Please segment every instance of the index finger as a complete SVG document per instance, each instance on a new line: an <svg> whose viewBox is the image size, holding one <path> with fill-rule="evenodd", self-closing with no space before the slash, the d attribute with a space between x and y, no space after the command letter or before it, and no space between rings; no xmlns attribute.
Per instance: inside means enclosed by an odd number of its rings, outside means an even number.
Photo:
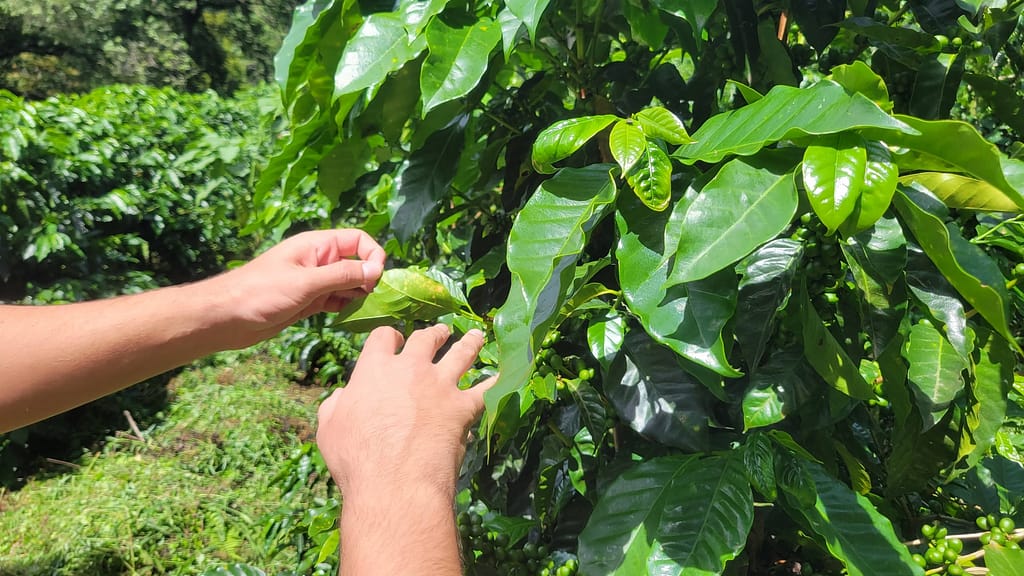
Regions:
<svg viewBox="0 0 1024 576"><path fill-rule="evenodd" d="M318 232L326 242L326 250L320 253L321 265L330 263L355 256L360 260L378 263L383 268L386 257L384 250L368 233L359 229L335 229ZM323 261L326 257L327 261Z"/></svg>

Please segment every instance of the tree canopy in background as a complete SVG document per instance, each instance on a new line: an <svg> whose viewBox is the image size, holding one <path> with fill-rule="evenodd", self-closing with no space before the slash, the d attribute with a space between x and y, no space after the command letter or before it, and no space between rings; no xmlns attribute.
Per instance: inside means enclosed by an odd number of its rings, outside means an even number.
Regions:
<svg viewBox="0 0 1024 576"><path fill-rule="evenodd" d="M268 80L272 75L273 59L298 0L170 0L154 2L146 0L0 0L0 88L28 97L39 98L62 92L80 92L111 83L139 83L193 91L211 89L227 94L246 84Z"/></svg>

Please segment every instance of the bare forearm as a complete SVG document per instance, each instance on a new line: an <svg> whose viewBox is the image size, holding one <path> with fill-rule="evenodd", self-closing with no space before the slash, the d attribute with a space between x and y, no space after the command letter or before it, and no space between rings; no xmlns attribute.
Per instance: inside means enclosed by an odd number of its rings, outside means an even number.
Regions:
<svg viewBox="0 0 1024 576"><path fill-rule="evenodd" d="M414 481L396 486L395 490L383 490L378 487L366 493L354 493L343 501L341 524L341 576L390 576L396 574L411 576L457 576L462 574L453 507L453 497L442 493L430 494L421 491L422 485Z"/></svg>
<svg viewBox="0 0 1024 576"><path fill-rule="evenodd" d="M143 294L85 303L56 306L0 306L0 390L0 432L17 428L80 405L213 352L222 347L225 328L214 295L201 284L163 289Z"/></svg>

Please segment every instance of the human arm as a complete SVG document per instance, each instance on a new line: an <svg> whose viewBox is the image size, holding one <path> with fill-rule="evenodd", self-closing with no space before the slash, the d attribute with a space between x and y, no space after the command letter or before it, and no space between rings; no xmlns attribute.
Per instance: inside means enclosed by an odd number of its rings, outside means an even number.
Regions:
<svg viewBox="0 0 1024 576"><path fill-rule="evenodd" d="M370 334L347 386L334 392L320 407L316 442L343 496L341 523L341 576L409 575L454 576L462 573L454 511L455 486L469 428L483 410L483 394L490 382L462 391L457 386L460 376L470 368L483 344L483 335L472 330L452 346L436 364L432 361L450 334L445 326L440 325L414 332L404 346L401 334L390 328L379 328Z"/></svg>
<svg viewBox="0 0 1024 576"><path fill-rule="evenodd" d="M371 290L382 272L385 252L365 233L357 230L331 230L303 233L286 240L240 268L200 282L105 300L54 306L0 306L0 432L12 430L85 403L218 350L246 347L273 335L294 322L318 312L337 310L348 300Z"/></svg>

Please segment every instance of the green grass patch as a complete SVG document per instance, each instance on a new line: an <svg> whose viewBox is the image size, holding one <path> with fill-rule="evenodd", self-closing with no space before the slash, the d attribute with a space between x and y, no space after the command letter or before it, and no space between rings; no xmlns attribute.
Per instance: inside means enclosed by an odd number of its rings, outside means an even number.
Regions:
<svg viewBox="0 0 1024 576"><path fill-rule="evenodd" d="M46 575L198 574L210 566L230 562L247 562L274 573L295 567L295 555L267 545L260 518L279 507L283 495L272 480L298 444L312 438L319 390L293 385L294 368L260 356L236 360L186 370L171 382L172 399L163 420L143 432L143 442L122 434L110 439L100 451L85 456L64 474L32 480L18 491L0 494L0 574L15 576Z"/></svg>

